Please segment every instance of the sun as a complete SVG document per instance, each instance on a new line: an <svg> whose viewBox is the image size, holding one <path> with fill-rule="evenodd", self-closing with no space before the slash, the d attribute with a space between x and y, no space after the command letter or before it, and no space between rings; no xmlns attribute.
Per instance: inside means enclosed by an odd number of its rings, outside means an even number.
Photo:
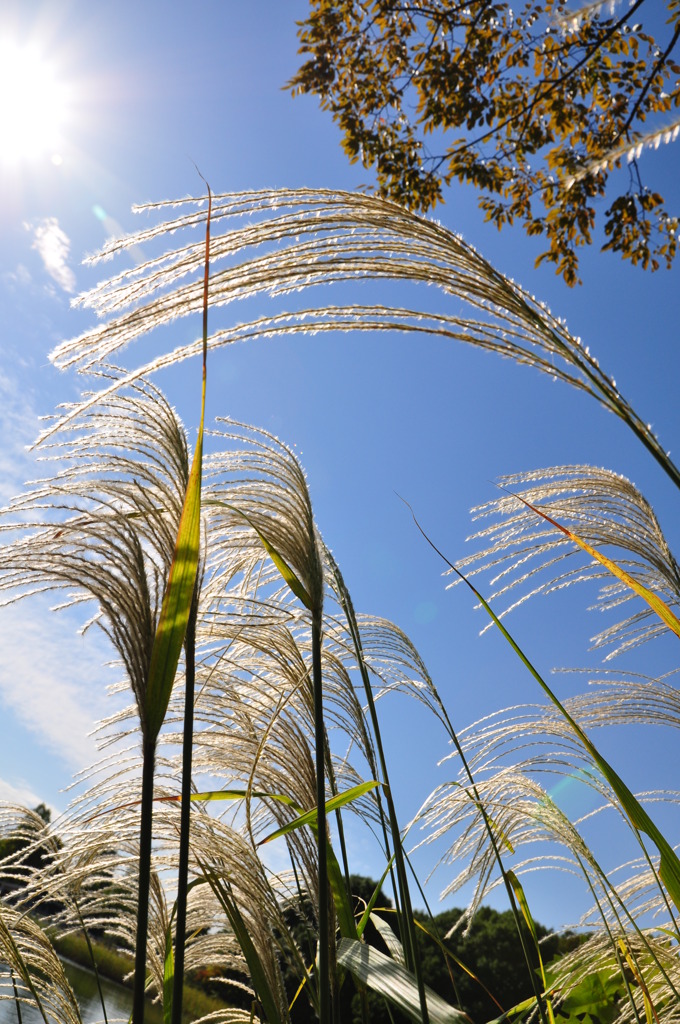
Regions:
<svg viewBox="0 0 680 1024"><path fill-rule="evenodd" d="M66 90L59 80L54 68L35 46L20 46L14 40L0 37L0 162L7 165L49 157L58 162L62 128L66 114Z"/></svg>

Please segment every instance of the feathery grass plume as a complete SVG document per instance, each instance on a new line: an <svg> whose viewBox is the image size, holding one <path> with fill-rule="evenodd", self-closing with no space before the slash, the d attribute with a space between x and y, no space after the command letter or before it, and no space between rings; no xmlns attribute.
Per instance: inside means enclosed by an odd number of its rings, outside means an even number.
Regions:
<svg viewBox="0 0 680 1024"><path fill-rule="evenodd" d="M572 823L522 761L508 766L491 764L476 784L476 797L473 801L462 770L458 782L442 786L429 797L419 816L428 833L425 843L443 839L449 844L439 864L460 869L443 891L446 896L471 883L475 887L469 906L456 927L470 921L480 901L502 882L480 808L484 807L507 853L523 858L512 865L517 875L545 869L581 876L593 896L593 908L573 925L595 930L591 943L600 956L596 968L622 975L624 965L618 961L618 942L638 951L633 955L654 988L662 988L666 1003L671 995L676 1003L680 996L680 966L674 953L668 953L673 943L664 924L667 909L660 898L656 874L643 861L621 866L630 875L624 883L614 882L617 871L605 871L581 832L585 821ZM552 995L563 999L582 981L582 959L576 955L570 961L571 971L559 969L560 984L551 982ZM552 761L549 751L531 767L539 773L567 771ZM606 800L599 809L601 813L615 805L612 794L602 792ZM657 919L652 927L642 923ZM517 748L525 746L518 736ZM630 876L631 866L639 872Z"/></svg>
<svg viewBox="0 0 680 1024"><path fill-rule="evenodd" d="M157 624L168 577L189 474L186 440L182 426L156 388L142 382L125 392L115 392L73 418L49 448L45 459L58 462L53 477L42 481L12 505L2 529L19 534L0 552L0 591L8 592L10 600L38 591L68 588L67 606L94 601L97 607L89 624L97 622L121 657L136 703L145 755L143 777L149 813L156 739L160 725L157 702L150 700L151 668ZM143 922L145 904L144 879L140 873L139 920ZM138 985L137 1002L143 1004L144 979Z"/></svg>
<svg viewBox="0 0 680 1024"><path fill-rule="evenodd" d="M476 252L443 228L387 202L360 195L306 191L280 191L216 197L212 221L227 228L215 237L212 252L217 268L211 283L213 307L265 291L276 297L296 293L311 285L366 277L432 283L468 301L470 314L457 316L417 309L358 306L295 309L215 332L208 340L215 348L235 340L308 330L396 329L464 340L518 359L585 390L626 421L677 484L680 475L651 433L588 353L543 307L492 269ZM265 510L273 496L255 461L242 470L245 478L225 500L219 514L233 538L237 532L248 538L239 568L234 569L233 549L224 552L225 572L233 581L234 608L214 601L204 620L214 652L253 656L253 640L259 657L280 659L273 676L284 666L294 674L308 665L311 650L314 680L320 683L323 580L313 529L288 531L286 498L283 513L285 526L273 544L266 531L280 526ZM190 242L93 290L84 300L112 320L57 350L55 361L91 372L124 345L153 327L199 310L203 301L200 281L191 278L203 268L202 246ZM289 684L290 696L283 700L272 685L269 735L282 734L281 744L303 751L308 732L281 713L304 686ZM105 254L182 227L191 229L203 222L203 214L190 208L187 214L129 240L110 244ZM317 807L324 806L324 776L329 773L324 721L315 720ZM156 369L199 352L198 341L155 359L147 368ZM252 487L255 479L254 522L240 503L239 486ZM275 605L253 596L253 582L279 591ZM239 678L257 679L265 664L255 659ZM237 623L237 612L260 615L261 633L256 640L254 620ZM242 725L252 753L258 727L250 719ZM290 638L304 655L282 660L281 653ZM109 394L144 371L137 370L109 384ZM252 549L262 545L272 562L259 562ZM268 767L260 749L256 762L258 772ZM276 625L277 640L265 639L267 629ZM305 573L310 567L314 592L305 584ZM252 761L247 786L254 792ZM60 422L64 425L77 410L69 410ZM219 625L226 628L226 638L218 640ZM213 668L206 656L205 677ZM293 594L301 604L282 599ZM244 215L248 222L231 226ZM87 401L78 411L85 416ZM326 846L320 843L318 860Z"/></svg>
<svg viewBox="0 0 680 1024"><path fill-rule="evenodd" d="M277 1020L285 1021L289 1019L288 1006L279 958L280 946L288 935L288 929L284 920L278 895L271 885L261 861L252 845L235 830L203 812L194 816L195 831L192 840L192 847L196 861L201 867L204 883L225 901L223 908L229 917L228 908L235 908L240 921L244 924L265 984L267 995L275 1008ZM264 1001L264 994L256 989L256 997ZM252 971L252 960L248 966Z"/></svg>
<svg viewBox="0 0 680 1024"><path fill-rule="evenodd" d="M670 1022L677 1020L677 948L663 935L646 935L643 940L629 934L618 939L614 947L604 931L592 935L582 945L551 964L549 980L563 1002L585 982L599 975L603 979L620 979L618 986L610 985L610 989L618 988L616 1005L607 1007L610 1013L616 1013L615 1021L625 1024L652 1020ZM646 996L654 1009L653 1014L646 1004ZM666 978L674 978L675 986L669 984Z"/></svg>
<svg viewBox="0 0 680 1024"><path fill-rule="evenodd" d="M0 910L0 962L9 966L9 974L0 977L0 998L17 1002L17 1014L21 1005L36 1007L44 1024L57 1021L61 1024L82 1024L79 1006L65 974L63 966L44 931L28 914L9 907L5 903Z"/></svg>
<svg viewBox="0 0 680 1024"><path fill-rule="evenodd" d="M468 303L470 315L376 305L300 307L214 331L207 341L214 348L242 340L303 332L337 330L395 330L465 341L533 366L586 391L626 423L679 487L680 474L648 425L637 415L586 348L542 304L497 271L481 255L446 228L386 200L357 193L302 189L214 195L211 294L212 308L262 293L288 296L314 285L359 279L408 281L418 284L433 284ZM80 297L80 303L112 319L55 348L52 358L59 367L75 366L85 372L110 359L112 354L155 327L199 311L202 301L202 249L200 243L189 241L139 266L116 275ZM200 225L204 198L152 204L139 208L150 211L169 209L186 211L169 220L108 244L94 259L106 259L129 247ZM199 353L203 343L198 340L169 352L130 374L130 380ZM232 227L233 221L245 218L245 225Z"/></svg>
<svg viewBox="0 0 680 1024"><path fill-rule="evenodd" d="M625 673L610 670L588 675L589 691L571 698L566 702L574 715L579 717L586 727L600 725L639 723L676 728L680 726L680 690L671 682L678 669L658 678L646 676L638 673Z"/></svg>
<svg viewBox="0 0 680 1024"><path fill-rule="evenodd" d="M0 530L17 535L0 553L0 589L10 601L34 592L69 589L64 606L96 601L97 609L85 628L96 622L109 638L122 659L144 730L147 672L162 589L173 554L173 530L181 512L182 490L188 474L186 438L174 413L156 389L143 382L127 393L114 394L70 423L65 433L48 447L44 460L56 464L53 476L40 481L6 509Z"/></svg>
<svg viewBox="0 0 680 1024"><path fill-rule="evenodd" d="M304 476L296 459L269 435L258 437L251 434L236 460L231 456L220 469L222 473L236 472L239 476L228 485L229 502L223 502L215 488L210 499L211 504L229 514L221 532L223 536L230 536L236 527L234 516L253 531L292 592L311 616L312 683L315 749L317 827L319 945L318 949L319 1013L321 1024L331 1024L331 953L333 933L330 927L329 888L326 858L327 834L325 808L327 743L324 723L321 655L324 582L321 556ZM239 504L245 496L247 511Z"/></svg>
<svg viewBox="0 0 680 1024"><path fill-rule="evenodd" d="M114 941L127 953L135 948L137 921L139 805L139 757L137 753L132 764L121 763L116 774L103 781L95 774L91 789L76 799L62 823L63 845L55 859L52 872L27 897L41 891L46 898L64 900L64 909L51 920L59 936L78 928L74 913L72 895L77 892L83 916L89 927L104 929L110 941ZM148 930L148 993L157 999L165 999L164 1009L169 1010L164 984L166 941L175 912L167 880L176 872L179 826L178 796L180 755L165 759L162 749L157 759L154 823L154 845ZM235 973L232 987L247 988L247 967L231 929L225 928L222 910L205 882L202 886L193 885L188 903L186 971L208 968L226 978ZM232 1019L249 1019L247 1014Z"/></svg>
<svg viewBox="0 0 680 1024"><path fill-rule="evenodd" d="M505 614L534 594L550 592L585 579L604 579L598 608L607 611L618 609L637 595L594 560L584 565L582 555L570 540L520 501L535 506L573 531L597 550L615 548L614 558L627 573L677 611L680 607L680 570L652 509L636 487L624 477L607 470L582 465L554 467L500 478L501 485L512 493L473 509L474 519L498 519L469 538L485 546L480 551L459 561L460 569L493 573L491 601L522 587L526 592L501 614ZM614 646L607 659L668 631L666 627L646 605L599 633L594 639L594 647Z"/></svg>
<svg viewBox="0 0 680 1024"><path fill-rule="evenodd" d="M274 550L300 581L305 593L324 591L324 569L302 475L290 452L268 435L233 426L234 453L218 453L207 460L209 497L206 509L215 543L210 549L198 620L198 684L195 709L197 725L195 771L222 789L238 787L246 795L245 811L232 822L256 856L255 845L268 832L295 819L296 809L273 798L282 792L300 808L316 807L316 773L313 755L314 705L310 676L312 657L311 611L298 601L268 552ZM46 892L77 893L86 921L102 924L126 946L134 943L135 863L139 760L134 747L111 755L92 768L92 789L76 800L64 831L65 844L59 855L60 875L44 881ZM355 657L338 607L323 619L322 661L326 712L325 773L331 795L359 783L373 761L372 741L352 679ZM176 863L178 761L176 751L183 696L179 687L171 698L166 729L157 760L156 797L173 797L173 805L156 804L154 868L159 878ZM318 898L318 859L311 831L299 828L285 837L303 892ZM155 990L160 985L169 915L157 899L151 910L151 968ZM381 623L370 640L378 679L390 676L389 661L398 631ZM112 716L101 735L112 740L117 730L128 743L135 738L136 710L130 706ZM380 810L369 793L350 809L374 821ZM58 923L63 930L77 927L72 902ZM110 488L107 507L117 507L119 480L106 486ZM124 523L147 525L145 517L135 512L122 516ZM208 871L221 864L219 849L203 862ZM303 978L310 964L297 952L296 965ZM392 677L407 679L407 666L398 663ZM191 963L201 956L201 945L191 942ZM109 888L88 892L88 877ZM104 894L116 894L107 917ZM199 879L203 868L193 859L192 875ZM215 897L212 917L203 917L200 928L211 927ZM194 921L195 896L190 896L189 910ZM89 491L96 474L85 474ZM191 892L206 892L205 883ZM377 637L384 631L383 651ZM86 518L79 505L78 522Z"/></svg>
<svg viewBox="0 0 680 1024"><path fill-rule="evenodd" d="M253 846L263 837L295 820L299 808L319 807L314 787L318 778L309 744L316 733L310 674L313 658L312 605L324 588L323 565L302 471L290 451L265 432L232 424L226 436L235 447L207 457L204 509L210 520L211 543L198 623L199 660L194 764L196 772L209 775L220 791L209 794L212 806L239 806L233 798L245 798L243 817L225 812ZM340 736L375 775L372 742L350 675L357 656L340 607L334 615L324 615L320 661L323 668L325 772L331 794L361 781L361 774L334 752ZM375 622L369 645L373 650L377 683L389 678L407 684L409 671L417 686L425 672L415 653L395 626ZM285 836L302 893L311 899L318 920L318 859L310 831L298 828ZM381 813L375 799L367 796L351 809L374 818ZM334 944L332 930L327 943L332 955Z"/></svg>
<svg viewBox="0 0 680 1024"><path fill-rule="evenodd" d="M204 506L213 528L215 538L211 551L212 564L228 566L232 574L241 573L246 583L253 566L263 562L263 553L273 560L268 572L271 578L290 585L281 568L286 565L296 582L290 589L308 610L323 608L324 577L321 551L304 472L290 449L268 432L223 418L217 421L226 428L210 431L210 436L221 440L221 448L206 458L204 473L206 489ZM272 559L272 553L279 556L282 566Z"/></svg>

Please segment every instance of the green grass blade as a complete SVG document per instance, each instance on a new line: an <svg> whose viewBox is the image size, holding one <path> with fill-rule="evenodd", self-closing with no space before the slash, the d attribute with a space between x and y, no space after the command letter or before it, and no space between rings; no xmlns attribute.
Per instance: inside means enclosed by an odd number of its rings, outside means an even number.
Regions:
<svg viewBox="0 0 680 1024"><path fill-rule="evenodd" d="M297 806L292 799L284 794L279 794L261 791L242 789L230 789L228 790L215 790L192 793L190 797L191 801L203 802L239 800L251 798L269 799L277 801L296 808ZM156 797L157 802L181 802L180 794Z"/></svg>
<svg viewBox="0 0 680 1024"><path fill-rule="evenodd" d="M226 502L211 499L205 504L226 508L243 518L257 535L266 551L290 589L308 610L313 610L313 601L305 587L283 557L244 511Z"/></svg>
<svg viewBox="0 0 680 1024"><path fill-rule="evenodd" d="M524 889L516 875L512 870L507 870L507 876L514 891L518 903L521 909L524 919L533 941L537 956L544 992L547 992L547 981L545 969L541 953L538 935L535 924ZM555 1020L550 997L546 996L546 1007L550 1024L555 1024Z"/></svg>
<svg viewBox="0 0 680 1024"><path fill-rule="evenodd" d="M329 799L325 804L326 812L329 813L338 809L357 799L366 793L374 789L380 784L376 780L371 780L353 787ZM315 826L318 815L316 807L298 815L296 819L288 823L258 842L258 847L287 834L306 825Z"/></svg>
<svg viewBox="0 0 680 1024"><path fill-rule="evenodd" d="M383 940L392 959L406 968L406 961L402 943L398 938L387 921L386 921L377 914L371 912L370 920Z"/></svg>
<svg viewBox="0 0 680 1024"><path fill-rule="evenodd" d="M670 630L680 637L680 621L664 601L654 593L636 580L616 563L600 552L576 534L549 516L539 508L517 495L513 494L519 501L536 514L556 528L597 561L645 601Z"/></svg>
<svg viewBox="0 0 680 1024"><path fill-rule="evenodd" d="M385 998L414 1021L423 1021L419 991L414 976L391 958L372 947L358 941L342 938L338 944L337 960L362 983ZM428 1015L432 1024L461 1024L469 1021L469 1016L453 1007L431 990L425 988Z"/></svg>
<svg viewBox="0 0 680 1024"><path fill-rule="evenodd" d="M342 936L349 939L358 939L355 919L345 885L345 880L341 869L330 842L326 842L326 860L328 880L335 906L339 929Z"/></svg>
<svg viewBox="0 0 680 1024"><path fill-rule="evenodd" d="M567 722L615 793L627 817L635 832L646 834L656 847L660 857L659 874L676 908L680 911L680 859L634 795L613 768L599 752L581 727L569 713L516 642L482 595L468 578L452 563L442 553L424 533L415 519L424 537L432 547L472 592L520 659L538 683L546 695Z"/></svg>
<svg viewBox="0 0 680 1024"><path fill-rule="evenodd" d="M199 559L201 502L202 466L207 374L208 297L210 237L212 197L208 189L208 209L206 231L203 308L203 365L200 421L198 435L185 495L172 562L153 644L145 698L144 714L147 737L156 739L166 713L191 610Z"/></svg>
<svg viewBox="0 0 680 1024"><path fill-rule="evenodd" d="M163 1012L164 1024L170 1024L172 1016L174 976L173 935L172 922L169 922L166 930L165 941L164 971L163 986Z"/></svg>
<svg viewBox="0 0 680 1024"><path fill-rule="evenodd" d="M235 790L208 791L192 794L191 800L205 801L245 799L251 797L274 800L292 807L299 813L295 820L264 839L258 845L268 842L308 824L316 835L317 809L303 813L296 803L287 795L257 791ZM357 937L357 931L353 913L347 894L342 871L330 843L327 843L327 858L329 882L334 899L341 934L353 938ZM379 785L374 780L356 786L330 799L326 804L327 811L336 810ZM179 797L173 796L159 799L177 801Z"/></svg>
<svg viewBox="0 0 680 1024"><path fill-rule="evenodd" d="M271 990L263 964L249 934L247 926L234 899L231 894L227 883L220 879L199 860L201 870L225 912L247 963L250 976L258 998L262 1006L267 1024L286 1024L280 1012L277 1000Z"/></svg>
<svg viewBox="0 0 680 1024"><path fill-rule="evenodd" d="M356 927L357 937L361 937L368 921L373 911L382 887L391 869L395 859L394 853L389 860L387 866L375 888L373 893Z"/></svg>
<svg viewBox="0 0 680 1024"><path fill-rule="evenodd" d="M200 496L201 486L204 408L203 404L198 439L184 501L172 563L153 645L144 708L146 728L150 737L154 738L158 735L166 713L189 618L197 573L200 539Z"/></svg>

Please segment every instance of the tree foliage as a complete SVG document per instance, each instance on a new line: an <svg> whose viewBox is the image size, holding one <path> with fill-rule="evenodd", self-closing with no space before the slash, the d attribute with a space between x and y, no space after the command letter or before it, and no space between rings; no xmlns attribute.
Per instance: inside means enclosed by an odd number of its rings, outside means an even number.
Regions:
<svg viewBox="0 0 680 1024"><path fill-rule="evenodd" d="M482 905L466 930L459 928L448 934L464 916L462 910L454 909L437 914L432 922L422 917L425 932L421 932L421 958L426 983L445 999L465 1010L474 1022L491 1020L514 1006L532 996L532 989L518 937L516 924L510 911L500 912ZM547 963L579 944L579 937L570 931L562 935L550 934L548 929L537 923L536 928L541 945L543 961ZM441 948L432 937L433 933L446 938L444 945L453 957L443 957ZM533 965L538 969L538 959Z"/></svg>
<svg viewBox="0 0 680 1024"><path fill-rule="evenodd" d="M456 180L476 186L486 218L500 227L518 220L530 235L543 235L548 245L536 262L550 261L570 286L578 281L578 248L591 242L598 203L607 194L604 247L645 268L670 267L677 251L678 217L666 211L664 196L644 185L637 162L644 147L673 140L680 124L680 66L672 57L680 35L680 0L634 0L629 6L595 0L573 12L565 0L521 0L515 10L500 0L310 0L310 16L299 25L300 53L308 57L289 84L295 93L315 93L343 131L343 146L350 160L376 169L379 192L424 212L443 200L443 187Z"/></svg>

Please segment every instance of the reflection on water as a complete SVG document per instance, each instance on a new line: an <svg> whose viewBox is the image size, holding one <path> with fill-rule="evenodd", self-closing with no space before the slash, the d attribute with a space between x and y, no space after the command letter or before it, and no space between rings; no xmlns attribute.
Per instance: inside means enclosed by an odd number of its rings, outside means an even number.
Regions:
<svg viewBox="0 0 680 1024"><path fill-rule="evenodd" d="M94 974L69 961L65 961L64 966L66 974L80 1005L83 1024L92 1024L103 1021L102 1007ZM102 977L101 982L109 1022L115 1021L128 1020L132 1009L132 995L131 991ZM1 1000L0 1005L0 1024L18 1024L17 1010L13 1000ZM21 1014L22 1024L44 1024L42 1017L35 1007L22 1005ZM159 1006L146 1005L145 1020L149 1024L159 1024L162 1020L162 1012Z"/></svg>

